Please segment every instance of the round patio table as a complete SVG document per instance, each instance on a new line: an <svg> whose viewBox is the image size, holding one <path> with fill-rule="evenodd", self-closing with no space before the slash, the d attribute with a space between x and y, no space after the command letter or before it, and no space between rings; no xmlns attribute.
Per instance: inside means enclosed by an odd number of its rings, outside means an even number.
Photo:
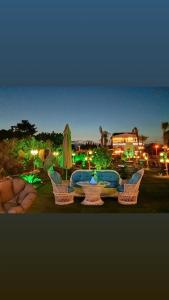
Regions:
<svg viewBox="0 0 169 300"><path fill-rule="evenodd" d="M77 182L78 185L82 187L83 191L84 191L85 197L84 201L82 201L82 204L85 205L103 205L104 203L100 196L103 189L103 187L104 187L110 183L105 181L95 184L91 184L88 182L82 181L84 182Z"/></svg>

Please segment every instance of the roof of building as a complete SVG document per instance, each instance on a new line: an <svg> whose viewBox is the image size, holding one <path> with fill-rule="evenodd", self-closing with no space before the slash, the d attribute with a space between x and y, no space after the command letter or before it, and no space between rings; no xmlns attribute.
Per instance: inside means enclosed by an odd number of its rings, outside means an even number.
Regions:
<svg viewBox="0 0 169 300"><path fill-rule="evenodd" d="M124 132L122 133L115 133L114 132L113 137L115 136L122 137L136 137L136 134L129 132Z"/></svg>

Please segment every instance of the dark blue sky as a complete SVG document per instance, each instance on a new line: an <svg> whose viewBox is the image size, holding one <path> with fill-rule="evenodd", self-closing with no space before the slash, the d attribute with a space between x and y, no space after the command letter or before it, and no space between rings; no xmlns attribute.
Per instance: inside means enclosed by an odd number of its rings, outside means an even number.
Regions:
<svg viewBox="0 0 169 300"><path fill-rule="evenodd" d="M70 123L74 138L97 138L99 125L111 131L131 130L133 126L138 126L144 135L148 135L153 139L159 139L161 134L160 127L161 121L169 120L168 89L130 89L110 88L109 85L120 86L169 86L169 0L53 0L0 0L0 87L0 119L1 127L8 127L23 119L28 119L37 124L39 130L53 130L62 131L66 122ZM56 85L79 86L105 86L105 88L52 88L21 88L21 86L33 86L43 86ZM16 89L4 88L9 86L20 86Z"/></svg>
<svg viewBox="0 0 169 300"><path fill-rule="evenodd" d="M161 121L169 121L169 88L137 88L101 87L15 87L11 88L0 88L0 128L8 128L22 119L27 119L31 122L35 123L40 131L50 131L54 130L58 132L62 132L66 123L70 124L73 139L93 139L97 141L99 137L99 131L98 129L101 124L105 130L112 132L125 131L129 131L136 126L140 129L140 133L150 137L150 140L159 141L162 135L161 126Z"/></svg>
<svg viewBox="0 0 169 300"><path fill-rule="evenodd" d="M0 85L26 84L67 84L100 84L161 85L169 85L169 16L169 0L163 0L43 0L0 0Z"/></svg>

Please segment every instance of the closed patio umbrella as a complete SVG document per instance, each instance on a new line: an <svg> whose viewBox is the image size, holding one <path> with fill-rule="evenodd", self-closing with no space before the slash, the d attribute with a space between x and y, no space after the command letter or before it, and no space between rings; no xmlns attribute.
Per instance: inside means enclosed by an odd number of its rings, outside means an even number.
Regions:
<svg viewBox="0 0 169 300"><path fill-rule="evenodd" d="M67 124L64 130L63 145L63 168L66 169L66 181L67 179L67 170L71 168L72 166L72 153L71 136L71 132L68 124Z"/></svg>

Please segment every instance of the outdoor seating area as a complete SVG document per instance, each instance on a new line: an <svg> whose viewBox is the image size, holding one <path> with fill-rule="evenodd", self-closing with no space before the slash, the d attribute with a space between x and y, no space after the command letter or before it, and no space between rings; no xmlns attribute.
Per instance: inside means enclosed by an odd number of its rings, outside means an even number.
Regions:
<svg viewBox="0 0 169 300"><path fill-rule="evenodd" d="M33 187L33 185L18 177L9 177L3 178L0 182L0 201L1 205L0 210L1 213L25 213L31 211L35 204L36 208L36 202L39 195L42 199L41 188L46 186L49 190L47 197L50 197L50 201L54 203L56 207L59 206L65 206L79 205L96 207L97 206L104 206L106 203L111 201L113 206L114 200L119 206L124 205L130 205L137 204L137 200L139 193L140 184L144 174L144 169L142 169L132 175L132 177L127 181L122 179L117 171L111 170L100 170L95 172L95 178L92 170L78 170L73 172L69 180L64 180L58 172L51 168L48 172L48 181L42 185L37 189ZM49 191L51 186L52 193ZM94 177L97 181L93 181Z"/></svg>
<svg viewBox="0 0 169 300"><path fill-rule="evenodd" d="M84 170L78 170L72 173L69 181L62 181L60 174L52 169L52 170L47 173L51 181L54 196L56 205L63 205L72 204L74 201L74 197L85 197L84 201L82 201L82 205L103 205L104 203L101 198L111 197L118 198L118 202L125 205L128 204L136 204L140 186L141 180L144 174L144 168L133 174L131 178L128 182L123 184L123 181L117 171L112 170L108 170L96 171L95 174L97 181L93 182L92 180L94 177L92 171Z"/></svg>
<svg viewBox="0 0 169 300"><path fill-rule="evenodd" d="M45 142L36 137L32 137L20 139L4 140L0 143L0 213L26 213L33 212L34 208L38 212L48 212L48 205L50 212L66 211L105 212L115 212L116 207L118 211L128 211L128 209L134 212L134 207L141 210L143 202L146 208L149 204L149 200L153 194L153 200L161 193L157 190L154 196L154 189L150 195L146 192L140 196L140 191L146 191L144 184L145 174L151 174L150 179L150 183L154 181L153 168L149 163L150 158L148 153L144 152L143 146L132 146L128 141L123 151L116 150L105 144L103 136L106 133L100 128L102 143L99 145L87 144L85 149L73 146L70 127L67 123L62 135L52 133L53 142L48 140L45 134ZM167 180L168 176L168 148L162 147L155 159L160 164L154 170L157 171L156 175L159 181L164 178L165 186L166 190L165 194L168 198ZM114 141L121 143L121 139L128 138L136 140L135 132L137 128L134 128L131 133L114 136ZM19 126L27 128L31 126L28 121L23 121ZM165 165L165 173L161 173L161 165ZM160 195L158 203L160 210ZM167 204L164 209L168 209ZM41 134L40 139L44 138ZM148 189L151 190L151 184Z"/></svg>
<svg viewBox="0 0 169 300"><path fill-rule="evenodd" d="M95 174L95 176L98 183L100 182L102 183L106 182L101 192L101 196L104 197L114 197L114 195L117 191L117 187L121 184L121 180L120 175L119 173L113 170L101 170L97 171L96 169ZM87 182L89 183L92 178L93 171L89 170L78 170L74 172L73 172L70 179L70 185L74 190L77 196L83 196L84 194L82 190L79 186L78 182Z"/></svg>
<svg viewBox="0 0 169 300"><path fill-rule="evenodd" d="M87 214L94 213L169 213L169 178L160 176L158 174L158 170L150 170L144 169L144 175L141 180L139 187L139 192L137 195L137 203L134 205L128 205L120 204L118 200L118 195L120 196L119 192L116 197L100 197L103 202L103 205L84 205L85 194L80 196L74 195L74 201L68 205L59 205L55 203L55 197L53 193L53 188L49 176L44 183L40 185L37 191L37 196L30 209L26 212L31 214L44 213L83 213ZM65 181L63 177L62 183L66 183L68 187L68 192L71 196L71 191L69 186L70 180ZM129 179L127 180L122 180L122 184L126 184Z"/></svg>

